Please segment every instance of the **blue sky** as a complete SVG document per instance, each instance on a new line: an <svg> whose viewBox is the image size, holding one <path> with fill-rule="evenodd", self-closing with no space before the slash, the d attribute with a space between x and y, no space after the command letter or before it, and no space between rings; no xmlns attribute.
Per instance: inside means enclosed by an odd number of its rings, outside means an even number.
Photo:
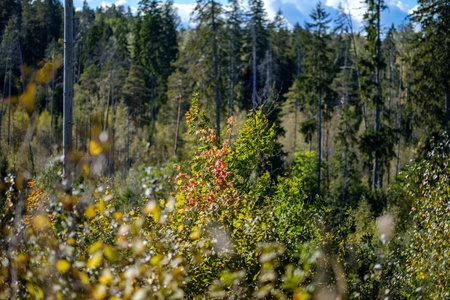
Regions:
<svg viewBox="0 0 450 300"><path fill-rule="evenodd" d="M280 8L289 24L293 25L298 22L302 25L309 20L308 16L311 10L319 0L263 0L270 19L272 19ZM405 19L409 13L417 7L417 0L385 0L388 9L383 12L382 17L382 23L386 29L393 23L397 25L399 24L406 23ZM334 19L337 15L337 8L340 3L350 11L353 17L355 30L362 29L362 18L364 11L363 0L322 0L325 4L328 11ZM134 13L137 9L139 0L87 0L89 6L93 8L102 6L105 7L112 4L129 6ZM189 24L189 19L190 13L195 5L195 0L174 0L179 15L184 25ZM84 0L74 0L75 7L81 7ZM227 0L218 0L223 3L227 3Z"/></svg>

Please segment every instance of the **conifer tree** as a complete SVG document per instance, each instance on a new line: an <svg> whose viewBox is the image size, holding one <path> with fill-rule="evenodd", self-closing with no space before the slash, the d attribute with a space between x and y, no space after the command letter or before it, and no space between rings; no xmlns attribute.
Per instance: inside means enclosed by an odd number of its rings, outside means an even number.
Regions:
<svg viewBox="0 0 450 300"><path fill-rule="evenodd" d="M383 141L380 134L380 116L383 103L381 87L381 71L384 67L384 63L381 56L381 13L386 7L383 0L366 0L367 7L367 11L364 15L366 35L366 48L369 58L367 59L360 59L360 63L367 69L367 75L364 82L364 87L366 99L372 99L374 110L374 128L366 130L366 134L361 141L368 150L372 148L373 153L372 176L372 189L375 190L379 187L379 173L381 149L380 145Z"/></svg>
<svg viewBox="0 0 450 300"><path fill-rule="evenodd" d="M228 10L225 12L226 16L226 28L228 40L227 50L228 66L228 74L227 78L228 82L228 116L233 115L234 109L234 103L240 95L242 98L242 86L240 83L239 68L242 67L241 53L242 47L242 40L243 36L242 25L244 22L244 13L242 10L240 0L229 0Z"/></svg>
<svg viewBox="0 0 450 300"><path fill-rule="evenodd" d="M417 47L417 54L414 61L416 68L415 78L418 80L413 92L415 101L420 111L418 114L420 121L429 128L428 135L438 133L444 130L449 133L450 111L450 4L448 0L434 1L436 0L420 0L418 9L414 13L412 20L421 24L422 30L416 41Z"/></svg>
<svg viewBox="0 0 450 300"><path fill-rule="evenodd" d="M258 69L262 62L267 48L267 20L266 13L263 2L262 0L250 0L249 3L248 19L246 31L247 37L247 53L251 52L250 59L248 66L252 69L247 73L251 74L251 94L253 114L256 114L256 109L264 100L259 94L259 92L263 86L264 78L259 74Z"/></svg>
<svg viewBox="0 0 450 300"><path fill-rule="evenodd" d="M332 94L329 88L330 81L332 78L330 76L329 69L331 65L330 60L330 50L328 47L330 37L327 31L331 20L322 3L319 1L315 8L311 12L310 16L313 21L312 23L308 23L307 26L311 33L310 39L310 56L306 62L308 65L310 79L318 101L317 109L318 123L318 165L317 188L317 194L320 195L321 191L321 186L320 184L322 179L321 175L322 153L322 108L325 97L329 100L332 98Z"/></svg>
<svg viewBox="0 0 450 300"><path fill-rule="evenodd" d="M193 20L198 23L197 29L200 36L200 45L204 56L201 60L203 61L206 82L201 83L211 87L211 92L204 96L208 98L214 99L215 105L215 113L217 137L220 137L220 116L221 110L220 97L221 79L219 76L219 65L221 60L224 56L219 53L219 48L218 44L220 39L219 35L223 35L223 20L221 4L213 0L198 0L194 12L194 16Z"/></svg>

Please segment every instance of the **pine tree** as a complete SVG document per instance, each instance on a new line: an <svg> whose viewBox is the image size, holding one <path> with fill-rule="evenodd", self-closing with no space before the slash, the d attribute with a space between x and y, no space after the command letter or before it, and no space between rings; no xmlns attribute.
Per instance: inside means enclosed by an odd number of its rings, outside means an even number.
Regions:
<svg viewBox="0 0 450 300"><path fill-rule="evenodd" d="M449 133L450 111L450 4L448 0L437 1L431 0L419 0L419 6L412 17L413 21L420 23L422 29L421 34L417 36L416 46L417 52L414 62L416 66L416 72L415 77L417 81L416 85L413 91L415 101L420 109L418 116L423 124L429 129L427 135L439 133L443 130Z"/></svg>
<svg viewBox="0 0 450 300"><path fill-rule="evenodd" d="M361 142L366 145L367 149L373 148L372 189L375 190L379 187L379 173L381 149L380 143L383 143L380 133L380 115L383 104L381 85L381 71L384 67L384 63L381 58L381 13L386 7L383 0L366 0L367 7L367 11L364 15L366 35L366 47L369 57L368 59L360 59L360 63L367 69L367 75L364 81L365 85L363 88L366 92L365 99L372 99L374 107L374 128L366 130L366 133Z"/></svg>
<svg viewBox="0 0 450 300"><path fill-rule="evenodd" d="M218 43L223 32L222 5L214 0L198 0L194 12L194 16L193 20L198 23L197 28L200 40L203 56L202 60L204 68L206 82L201 83L212 89L206 96L207 98L214 99L215 105L215 113L217 137L220 137L220 116L221 112L220 95L220 90L222 86L221 79L219 76L220 61L225 57L219 53L219 48Z"/></svg>
<svg viewBox="0 0 450 300"><path fill-rule="evenodd" d="M264 4L262 0L250 0L249 3L248 20L246 29L247 41L247 52L252 54L248 56L252 59L250 60L248 66L252 69L247 72L252 75L250 82L252 83L251 94L253 114L255 114L258 106L264 102L264 97L258 92L262 89L265 78L258 71L259 67L262 63L267 49L267 16L264 8Z"/></svg>
<svg viewBox="0 0 450 300"><path fill-rule="evenodd" d="M321 186L320 184L322 179L321 175L322 163L322 109L324 96L331 100L332 94L329 85L331 79L328 71L330 67L330 50L328 47L330 37L327 32L331 20L322 3L319 1L315 8L311 12L310 16L313 21L312 23L308 23L307 26L311 33L310 56L306 63L310 65L308 66L312 82L315 86L313 90L317 93L318 105L317 115L318 115L318 163L317 190L317 194L320 195L321 191Z"/></svg>
<svg viewBox="0 0 450 300"><path fill-rule="evenodd" d="M241 56L243 32L242 25L244 22L244 13L241 8L241 4L240 0L229 0L228 10L225 12L226 16L226 28L228 40L227 51L228 66L227 70L228 98L228 116L232 116L234 112L234 102L238 100L238 103L242 101L242 87L239 69L242 67L242 63Z"/></svg>

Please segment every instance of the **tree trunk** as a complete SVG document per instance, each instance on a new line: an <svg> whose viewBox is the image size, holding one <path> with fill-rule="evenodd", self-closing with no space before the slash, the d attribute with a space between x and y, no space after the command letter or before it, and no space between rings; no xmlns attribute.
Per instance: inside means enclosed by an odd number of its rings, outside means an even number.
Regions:
<svg viewBox="0 0 450 300"><path fill-rule="evenodd" d="M376 104L375 111L375 118L374 122L375 132L376 137L378 138L380 122L380 103L381 97L380 74L380 38L381 40L380 33L380 12L381 10L380 3L378 0L377 7L378 13L377 24L377 28L376 51L376 95L375 100ZM379 160L378 145L376 145L374 150L373 171L373 176L372 189L375 190L378 188L378 176Z"/></svg>
<svg viewBox="0 0 450 300"><path fill-rule="evenodd" d="M293 148L293 152L295 153L297 141L297 134L298 128L297 130L298 122L298 118L299 102L299 98L297 98L295 103L295 107L294 124L294 137Z"/></svg>
<svg viewBox="0 0 450 300"><path fill-rule="evenodd" d="M90 109L89 105L90 101L90 89L89 87L87 93L86 107L86 111L85 130L85 137L84 141L85 151L86 153L88 150L88 144L90 139L89 130L90 113Z"/></svg>
<svg viewBox="0 0 450 300"><path fill-rule="evenodd" d="M214 83L215 98L216 122L216 135L219 141L220 141L220 110L219 87L219 78L218 71L217 48L217 31L215 19L215 3L216 2L212 1L212 12L213 46L213 54L214 74L215 85Z"/></svg>
<svg viewBox="0 0 450 300"><path fill-rule="evenodd" d="M107 131L106 130L108 126L109 114L110 101L111 89L111 83L108 88L107 103L106 110L105 115L106 113L106 120L104 122L103 127L103 131Z"/></svg>
<svg viewBox="0 0 450 300"><path fill-rule="evenodd" d="M110 161L109 166L109 170L110 176L112 176L114 172L114 159L115 139L115 113L116 103L114 95L114 83L115 69L115 65L113 68L112 74L112 78L111 83L112 81L111 94L112 109L111 112L111 126L110 137L111 143L109 159Z"/></svg>
<svg viewBox="0 0 450 300"><path fill-rule="evenodd" d="M399 133L401 126L401 96L402 86L403 66L403 44L402 42L401 62L400 67L399 84L399 88L397 98L397 129ZM400 140L401 136L398 132L397 152L396 163L396 176L398 175L399 171L400 151Z"/></svg>
<svg viewBox="0 0 450 300"><path fill-rule="evenodd" d="M126 167L127 173L128 173L130 166L130 116L128 110L127 112L127 150Z"/></svg>
<svg viewBox="0 0 450 300"><path fill-rule="evenodd" d="M321 150L322 136L322 130L321 109L322 102L321 95L321 73L319 70L319 83L318 112L318 168L317 173L318 171L317 184L317 195L320 195L321 173L321 154L322 148Z"/></svg>
<svg viewBox="0 0 450 300"><path fill-rule="evenodd" d="M151 101L150 114L150 118L152 122L156 121L154 119L154 74L152 71L151 78Z"/></svg>
<svg viewBox="0 0 450 300"><path fill-rule="evenodd" d="M254 24L253 27L253 31L252 33L253 37L252 41L253 45L252 46L253 66L253 91L252 96L253 112L254 116L256 113L257 103L256 99L256 95L257 91L256 90L257 71L256 60L257 62L256 55L256 37L257 39L256 32L256 24Z"/></svg>
<svg viewBox="0 0 450 300"><path fill-rule="evenodd" d="M8 110L8 148L9 148L11 141L11 107L12 109L11 100L11 78L12 74L11 63L11 58L9 58L9 73L8 96L9 101Z"/></svg>
<svg viewBox="0 0 450 300"><path fill-rule="evenodd" d="M143 109L142 108L142 96L140 92L139 97L139 108L138 123L138 128L141 128L141 122Z"/></svg>
<svg viewBox="0 0 450 300"><path fill-rule="evenodd" d="M445 131L448 135L449 131L450 113L450 88L448 84L447 83L446 89L445 98L445 109L446 113L445 122Z"/></svg>
<svg viewBox="0 0 450 300"><path fill-rule="evenodd" d="M64 100L63 104L64 108L63 121L63 145L64 167L64 176L68 178L71 171L71 161L70 156L72 140L73 110L73 106L72 102L73 96L73 0L65 0L64 12L65 16L64 29Z"/></svg>
<svg viewBox="0 0 450 300"><path fill-rule="evenodd" d="M20 67L22 80L21 80L23 92L25 92L25 76L23 66L24 68L22 52L20 41L20 38L18 38L19 55L20 61Z"/></svg>
<svg viewBox="0 0 450 300"><path fill-rule="evenodd" d="M32 166L32 173L34 177L36 176L35 167L33 156L33 153L31 145L31 141L29 141L29 144L30 158Z"/></svg>
<svg viewBox="0 0 450 300"><path fill-rule="evenodd" d="M51 156L53 154L52 150L53 132L53 114L54 96L54 82L55 80L53 76L52 83L51 100L51 116L50 133L50 152Z"/></svg>
<svg viewBox="0 0 450 300"><path fill-rule="evenodd" d="M8 71L7 66L9 65L5 64L5 71L4 84L2 92L2 100L0 106L0 153L1 151L1 144L2 140L1 138L2 128L3 110L3 105L5 97L6 83L7 73Z"/></svg>
<svg viewBox="0 0 450 300"><path fill-rule="evenodd" d="M175 140L174 151L174 156L176 156L177 152L177 147L178 137L179 127L181 111L181 98L182 100L181 93L178 98L179 98L178 105L178 110L176 124Z"/></svg>

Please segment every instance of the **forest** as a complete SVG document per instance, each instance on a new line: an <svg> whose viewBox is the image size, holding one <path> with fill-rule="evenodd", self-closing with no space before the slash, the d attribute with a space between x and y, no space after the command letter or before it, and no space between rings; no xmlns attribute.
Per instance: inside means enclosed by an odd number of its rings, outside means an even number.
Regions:
<svg viewBox="0 0 450 300"><path fill-rule="evenodd" d="M331 15L323 2L317 1L306 23L290 25L280 11L270 19L262 0L197 0L188 26L182 23L173 0L141 0L135 13L128 7L114 5L92 9L85 0L82 8L75 9L71 0L0 0L0 299L450 299L450 139L450 4L448 0L421 0L405 21L398 25L382 23L388 5L382 0L363 0L363 26L357 26L346 1L339 5L338 15Z"/></svg>

